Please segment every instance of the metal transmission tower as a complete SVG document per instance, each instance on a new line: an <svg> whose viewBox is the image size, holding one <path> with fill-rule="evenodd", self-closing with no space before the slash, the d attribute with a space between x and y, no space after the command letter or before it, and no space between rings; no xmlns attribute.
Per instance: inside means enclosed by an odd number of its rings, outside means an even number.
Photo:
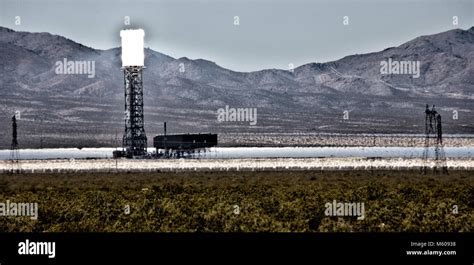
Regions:
<svg viewBox="0 0 474 265"><path fill-rule="evenodd" d="M17 121L16 116L15 114L12 118L12 139L11 148L10 159L12 162L12 171L15 172L15 168L17 170L19 170L19 150L17 136Z"/></svg>
<svg viewBox="0 0 474 265"><path fill-rule="evenodd" d="M123 136L123 146L126 157L139 157L147 154L147 138L145 133L144 124L143 88L142 74L144 67L144 52L143 45L144 31L140 29L138 30L122 30L120 34L122 38L122 68L124 72L125 98L125 132Z"/></svg>
<svg viewBox="0 0 474 265"><path fill-rule="evenodd" d="M442 134L442 123L441 116L436 110L434 104L430 111L429 107L427 103L425 111L425 144L423 154L423 173L427 173L430 155L430 149L434 148L434 156L433 156L435 164L433 169L437 174L441 169L442 173L447 173L447 166L443 143Z"/></svg>

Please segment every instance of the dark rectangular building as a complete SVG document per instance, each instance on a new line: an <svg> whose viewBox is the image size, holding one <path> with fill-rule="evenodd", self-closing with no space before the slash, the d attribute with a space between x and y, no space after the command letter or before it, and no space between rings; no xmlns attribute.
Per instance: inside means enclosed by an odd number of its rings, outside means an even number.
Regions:
<svg viewBox="0 0 474 265"><path fill-rule="evenodd" d="M217 145L217 134L176 134L174 135L159 135L154 137L154 147L158 149L188 150L213 147Z"/></svg>

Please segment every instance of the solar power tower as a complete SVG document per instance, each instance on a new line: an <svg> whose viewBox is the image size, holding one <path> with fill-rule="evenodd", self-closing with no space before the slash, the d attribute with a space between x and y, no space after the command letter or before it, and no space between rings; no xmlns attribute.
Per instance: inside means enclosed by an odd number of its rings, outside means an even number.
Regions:
<svg viewBox="0 0 474 265"><path fill-rule="evenodd" d="M122 30L120 33L122 44L122 69L124 73L125 101L125 131L123 137L123 144L125 156L130 158L144 156L147 152L147 138L145 133L144 124L143 84L142 74L144 67L144 30L140 29L132 29L128 30Z"/></svg>

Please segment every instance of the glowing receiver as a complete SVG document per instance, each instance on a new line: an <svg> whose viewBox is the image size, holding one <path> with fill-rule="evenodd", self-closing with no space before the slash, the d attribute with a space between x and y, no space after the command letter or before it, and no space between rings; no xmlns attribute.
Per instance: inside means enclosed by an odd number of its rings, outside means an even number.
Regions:
<svg viewBox="0 0 474 265"><path fill-rule="evenodd" d="M120 31L122 51L122 67L135 66L144 66L144 36L145 34L143 29L131 29L127 30L122 30Z"/></svg>

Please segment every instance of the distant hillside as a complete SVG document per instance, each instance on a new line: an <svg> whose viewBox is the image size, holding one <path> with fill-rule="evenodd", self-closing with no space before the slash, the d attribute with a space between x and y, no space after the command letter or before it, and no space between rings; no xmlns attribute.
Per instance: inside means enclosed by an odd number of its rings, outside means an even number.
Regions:
<svg viewBox="0 0 474 265"><path fill-rule="evenodd" d="M216 63L200 59L174 58L146 48L144 79L146 114L146 129L149 137L161 132L161 121L168 121L171 132L242 132L247 133L268 132L353 132L422 133L424 124L423 112L425 103L436 104L444 118L446 133L474 133L474 116L472 110L474 99L474 27L467 30L457 29L433 35L419 37L399 46L368 54L352 55L333 62L305 64L291 71L274 69L251 72L236 72L220 67ZM120 69L120 49L96 50L60 36L43 33L18 32L0 27L0 59L1 63L0 80L0 147L8 149L10 141L9 117L18 109L22 112L20 140L24 145L38 147L41 138L46 146L73 146L83 144L87 146L109 145L115 140L115 130L121 135L123 127L123 75ZM252 127L247 123L217 123L216 110L225 106L258 108L258 124ZM95 60L95 78L89 78L85 75L59 75L55 73L55 63L64 59L73 60ZM380 62L389 59L401 61L421 61L420 78L415 78L411 75L380 75ZM343 120L343 111L349 111L349 119ZM458 120L452 119L454 110L458 111Z"/></svg>

